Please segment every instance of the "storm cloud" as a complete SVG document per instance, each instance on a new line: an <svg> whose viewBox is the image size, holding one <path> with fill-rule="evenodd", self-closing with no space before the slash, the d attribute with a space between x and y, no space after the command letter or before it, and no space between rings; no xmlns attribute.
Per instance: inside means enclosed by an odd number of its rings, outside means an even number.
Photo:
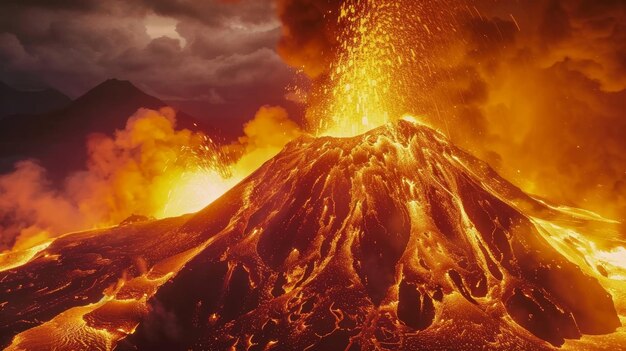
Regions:
<svg viewBox="0 0 626 351"><path fill-rule="evenodd" d="M40 1L3 1L0 6L0 79L12 85L23 88L56 87L74 98L102 81L112 77L129 80L148 93L191 109L192 114L205 114L234 108L243 114L247 111L253 112L264 103L280 103L285 93L284 86L290 82L294 73L278 56L275 49L281 30L274 2L269 0L213 1ZM246 121L252 114L240 117ZM238 130L242 123L235 123Z"/></svg>

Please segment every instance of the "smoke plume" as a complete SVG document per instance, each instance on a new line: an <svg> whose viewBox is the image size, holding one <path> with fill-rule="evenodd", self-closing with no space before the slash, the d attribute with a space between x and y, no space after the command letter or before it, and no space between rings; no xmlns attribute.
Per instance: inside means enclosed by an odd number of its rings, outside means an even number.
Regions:
<svg viewBox="0 0 626 351"><path fill-rule="evenodd" d="M303 133L299 126L289 118L287 112L284 108L276 106L263 106L257 112L254 119L245 124L243 130L244 136L240 137L237 142L227 147L226 149L238 156L238 160L232 167L234 174L241 176L242 178L258 168L266 161L277 154L286 144Z"/></svg>
<svg viewBox="0 0 626 351"><path fill-rule="evenodd" d="M184 129L177 130L174 110L167 108L158 111L141 109L129 118L124 129L116 131L115 135L91 135L87 141L88 159L85 169L67 176L62 189L55 189L47 179L46 171L33 160L18 162L13 173L0 176L0 250L11 248L17 250L27 248L67 232L117 225L133 215L159 218L175 216L199 210L218 197L268 159L275 155L288 142L301 133L299 127L289 119L285 110L279 107L264 106L244 128L244 134L237 143L222 147L217 145L206 135Z"/></svg>
<svg viewBox="0 0 626 351"><path fill-rule="evenodd" d="M282 35L278 45L278 52L285 61L292 66L302 70L311 78L316 78L326 73L335 57L338 43L337 38L338 29L336 24L341 0L277 0L277 10L283 26Z"/></svg>
<svg viewBox="0 0 626 351"><path fill-rule="evenodd" d="M563 204L584 207L616 219L626 220L626 103L626 3L619 1L533 1L523 5L518 4L483 2L480 17L469 18L462 26L465 43L458 65L450 71L461 83L460 98L453 102L458 113L451 112L457 125L465 126L464 130L451 132L458 141L487 160L508 178L513 180L524 189ZM442 83L442 92L449 97L454 93Z"/></svg>

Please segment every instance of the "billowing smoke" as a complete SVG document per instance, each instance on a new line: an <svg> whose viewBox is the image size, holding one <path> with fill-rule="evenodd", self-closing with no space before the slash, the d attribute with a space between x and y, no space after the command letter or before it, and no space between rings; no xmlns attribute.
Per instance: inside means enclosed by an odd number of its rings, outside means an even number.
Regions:
<svg viewBox="0 0 626 351"><path fill-rule="evenodd" d="M45 170L32 161L24 161L16 164L16 169L13 173L0 177L0 250L13 246L17 248L27 248L47 239L50 235L49 230L60 232L68 232L77 228L84 224L81 217L80 212L75 203L65 198L57 192L51 189L46 178Z"/></svg>
<svg viewBox="0 0 626 351"><path fill-rule="evenodd" d="M175 114L170 108L159 111L140 110L128 120L125 128L116 132L115 136L97 135L90 136L87 143L88 159L85 170L71 174L67 178L62 190L53 188L46 178L46 171L34 161L24 161L17 164L15 172L0 177L0 213L4 214L0 231L3 249L14 244L15 248L23 248L42 239L71 231L118 224L133 214L152 216L159 215L168 193L172 180L182 174L184 165L179 160L186 148L198 148L203 142L202 136L186 130L175 131Z"/></svg>
<svg viewBox="0 0 626 351"><path fill-rule="evenodd" d="M243 130L244 136L240 137L237 142L224 148L237 156L238 161L231 167L233 173L242 178L258 168L266 161L277 154L287 143L301 135L303 132L297 124L289 119L288 113L284 108L276 106L263 106L258 111L253 120L245 124Z"/></svg>
<svg viewBox="0 0 626 351"><path fill-rule="evenodd" d="M622 1L596 1L590 0L562 1L546 0L519 3L483 1L479 9L481 15L468 20L463 24L464 46L457 65L449 72L461 87L452 105L456 111L447 111L463 129L450 131L456 140L488 161L507 177L529 192L539 194L559 203L584 207L626 223L626 71L626 4ZM443 82L439 91L449 97L455 93Z"/></svg>
<svg viewBox="0 0 626 351"><path fill-rule="evenodd" d="M236 144L221 147L215 144L204 134L175 128L175 112L167 107L159 111L141 109L129 118L124 129L116 131L115 135L91 135L87 141L88 160L84 170L71 174L66 178L62 189L54 188L47 178L46 171L32 159L17 163L14 172L0 176L0 251L10 248L18 250L27 248L67 232L117 225L134 215L149 218L160 218L174 216L199 210L218 197L268 159L275 155L288 142L300 134L298 126L289 120L283 108L264 106L244 128L244 134Z"/></svg>
<svg viewBox="0 0 626 351"><path fill-rule="evenodd" d="M404 84L412 89L403 92L411 98L405 112L418 115L450 136L453 141L488 162L506 177L527 191L561 204L583 207L622 221L626 212L626 55L626 3L619 0L538 0L519 2L484 0L468 1L436 1L420 8L419 21L435 18L436 23L421 31L434 38L425 45L422 34L404 38L420 55L409 78L418 84ZM342 28L337 28L340 2L323 0L278 0L284 33L279 52L287 62L303 69L316 82L323 81L324 69L335 58L338 47L336 39ZM396 20L395 25L404 27L412 25ZM400 2L410 7L415 2ZM394 27L389 33L399 33Z"/></svg>

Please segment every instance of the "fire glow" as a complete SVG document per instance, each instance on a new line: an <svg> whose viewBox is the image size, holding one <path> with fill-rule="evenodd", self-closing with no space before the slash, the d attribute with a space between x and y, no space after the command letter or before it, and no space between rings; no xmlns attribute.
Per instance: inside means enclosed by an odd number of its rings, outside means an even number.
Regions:
<svg viewBox="0 0 626 351"><path fill-rule="evenodd" d="M238 182L238 179L233 176L225 176L211 169L199 169L195 171L186 171L176 178L171 180L172 184L163 209L156 218L162 218L173 217L196 212L207 206L222 195Z"/></svg>
<svg viewBox="0 0 626 351"><path fill-rule="evenodd" d="M94 135L89 139L87 145L89 158L85 169L68 175L61 190L50 188L45 169L30 161L21 162L14 173L0 177L0 209L15 214L18 226L6 227L7 231L17 231L17 238L12 250L24 250L66 233L114 226L131 221L167 218L195 212L207 206L277 153L288 142L301 133L297 125L289 120L283 108L266 106L259 109L254 118L244 126L243 136L231 144L219 145L203 133L177 129L175 112L168 108L159 111L141 110L129 118L125 128L117 131L114 136ZM16 235L9 232L5 236Z"/></svg>

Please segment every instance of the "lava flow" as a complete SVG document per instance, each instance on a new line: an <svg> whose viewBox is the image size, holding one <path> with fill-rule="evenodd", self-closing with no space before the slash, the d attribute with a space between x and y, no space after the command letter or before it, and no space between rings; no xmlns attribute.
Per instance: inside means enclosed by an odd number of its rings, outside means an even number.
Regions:
<svg viewBox="0 0 626 351"><path fill-rule="evenodd" d="M353 138L301 137L218 200L195 215L63 237L42 250L26 264L2 272L1 336L10 349L36 349L44 344L59 349L111 349L117 342L117 349L306 350L445 349L549 349L575 338L584 345L585 335L609 334L621 326L616 307L623 316L626 306L616 304L598 280L606 281L619 267L598 268L589 261L577 266L565 257L574 253L573 245L555 248L551 241L571 242L580 228L612 228L610 222L557 209L531 198L495 174L487 165L451 145L444 136L427 127L402 120ZM623 291L623 285L614 284L610 292Z"/></svg>

